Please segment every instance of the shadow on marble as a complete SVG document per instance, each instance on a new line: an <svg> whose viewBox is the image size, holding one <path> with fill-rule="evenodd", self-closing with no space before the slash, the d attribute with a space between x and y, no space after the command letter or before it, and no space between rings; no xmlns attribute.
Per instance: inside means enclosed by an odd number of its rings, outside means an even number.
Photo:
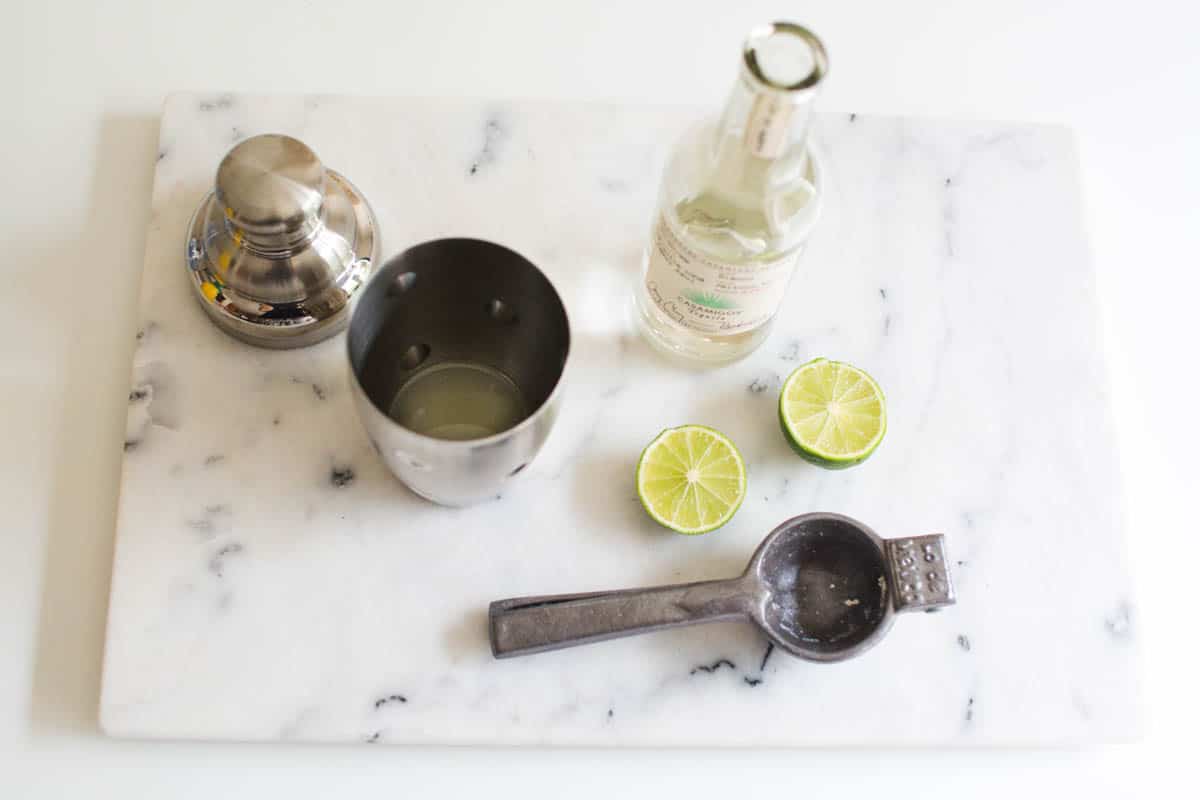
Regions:
<svg viewBox="0 0 1200 800"><path fill-rule="evenodd" d="M61 278L43 285L30 300L69 329L69 345L61 359L65 365L58 435L53 444L52 505L48 512L29 725L36 735L70 731L98 734L97 713L123 436L138 284L159 126L158 116L107 115L101 123L95 152L89 160L96 165L83 229L57 240L57 248L46 251L38 268Z"/></svg>
<svg viewBox="0 0 1200 800"><path fill-rule="evenodd" d="M481 660L485 657L491 659L488 637L488 624L487 609L481 608L470 612L448 628L444 640L446 653L452 662Z"/></svg>

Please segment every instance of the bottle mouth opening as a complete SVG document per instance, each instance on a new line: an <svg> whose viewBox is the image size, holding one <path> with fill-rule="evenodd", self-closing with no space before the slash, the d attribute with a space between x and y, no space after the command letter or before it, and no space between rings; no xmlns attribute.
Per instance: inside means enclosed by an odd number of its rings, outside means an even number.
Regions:
<svg viewBox="0 0 1200 800"><path fill-rule="evenodd" d="M749 33L743 48L744 67L754 81L768 88L785 92L803 91L817 86L828 72L828 60L824 46L817 36L802 26L787 22L774 22L756 28Z"/></svg>

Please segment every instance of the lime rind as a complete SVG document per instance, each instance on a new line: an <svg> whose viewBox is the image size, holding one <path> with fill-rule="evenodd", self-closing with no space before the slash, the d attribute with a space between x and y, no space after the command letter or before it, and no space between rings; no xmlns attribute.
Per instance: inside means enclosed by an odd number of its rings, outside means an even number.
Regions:
<svg viewBox="0 0 1200 800"><path fill-rule="evenodd" d="M717 430L701 425L686 425L664 430L643 449L636 470L638 497L648 515L662 526L683 535L697 535L709 532L726 524L739 509L746 492L746 472L744 462L734 443ZM699 473L693 481L686 474L694 470ZM706 511L719 511L715 517Z"/></svg>
<svg viewBox="0 0 1200 800"><path fill-rule="evenodd" d="M864 462L877 448L887 430L886 403L882 390L869 374L849 364L818 358L800 366L785 380L779 396L778 417L785 438L794 451L810 463L830 469L843 469ZM824 382L808 380L814 370L825 370ZM831 401L838 405L840 413L830 414L829 407Z"/></svg>

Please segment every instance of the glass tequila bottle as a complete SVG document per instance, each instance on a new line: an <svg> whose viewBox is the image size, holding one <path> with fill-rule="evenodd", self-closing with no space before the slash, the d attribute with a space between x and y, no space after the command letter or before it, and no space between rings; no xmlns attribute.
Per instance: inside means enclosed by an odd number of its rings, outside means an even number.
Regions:
<svg viewBox="0 0 1200 800"><path fill-rule="evenodd" d="M779 22L753 30L745 42L739 78L721 116L693 127L676 146L665 170L653 232L644 254L642 278L635 289L635 312L642 334L659 349L687 360L711 364L727 363L747 355L763 342L777 313L806 240L819 215L823 184L822 168L810 145L814 100L827 70L827 56L819 38L801 26Z"/></svg>

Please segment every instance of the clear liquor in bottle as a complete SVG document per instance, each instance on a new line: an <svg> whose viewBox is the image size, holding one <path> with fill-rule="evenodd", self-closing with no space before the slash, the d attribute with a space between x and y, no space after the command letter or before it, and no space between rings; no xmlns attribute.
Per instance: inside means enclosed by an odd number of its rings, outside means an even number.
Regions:
<svg viewBox="0 0 1200 800"><path fill-rule="evenodd" d="M721 117L695 126L676 146L664 175L654 229L644 255L643 275L635 290L635 311L642 334L659 349L687 360L711 364L729 363L750 353L766 339L806 239L819 215L823 183L821 165L813 153L809 136L816 93L827 71L827 58L821 41L804 27L780 21L754 30L746 40L739 78Z"/></svg>

